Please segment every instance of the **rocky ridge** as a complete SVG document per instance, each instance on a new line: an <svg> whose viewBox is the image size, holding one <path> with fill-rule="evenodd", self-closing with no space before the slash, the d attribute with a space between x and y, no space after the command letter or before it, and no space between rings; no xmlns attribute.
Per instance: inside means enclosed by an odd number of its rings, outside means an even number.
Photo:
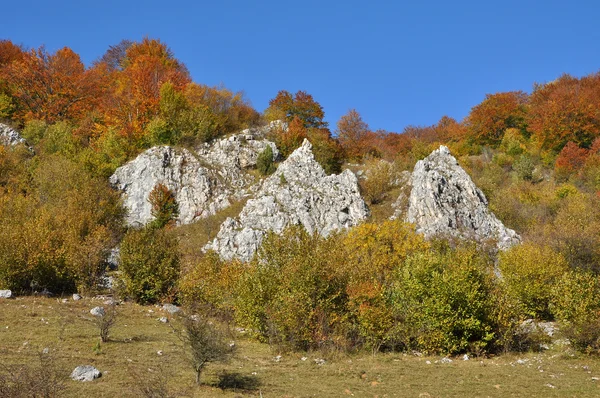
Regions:
<svg viewBox="0 0 600 398"><path fill-rule="evenodd" d="M122 192L124 205L128 212L126 223L131 226L141 226L152 220L151 207L148 198L151 191L159 183L168 187L174 194L179 207L178 224L187 224L214 214L230 205L231 201L244 196L248 187L254 183L254 178L243 170L255 165L259 154L269 145L272 146L274 159L278 157L279 153L274 143L258 137L264 136L264 130L273 127L270 125L262 129L249 130L199 147L195 153L189 150L164 146L154 147L149 149L130 162L118 168L110 178L110 183Z"/></svg>
<svg viewBox="0 0 600 398"><path fill-rule="evenodd" d="M244 261L248 261L261 244L264 237L269 231L280 233L289 225L301 225L310 233L319 233L325 237L333 231L354 226L367 217L370 212L360 195L357 178L351 171L347 170L338 175L327 175L315 159L312 150L312 146L308 140L304 140L302 146L296 150L280 165L275 173L263 181L253 199L248 200L237 219L228 218L222 225L215 239L204 248L216 251L224 259L238 258Z"/></svg>
<svg viewBox="0 0 600 398"><path fill-rule="evenodd" d="M505 227L488 208L488 202L484 194L473 182L469 176L452 155L447 147L441 146L416 164L409 183L411 187L406 215L406 221L416 224L418 232L422 233L428 238L436 235L472 239L481 242L493 240L497 242L497 249L503 250L519 243L522 238L511 229ZM397 211L396 217L400 216Z"/></svg>

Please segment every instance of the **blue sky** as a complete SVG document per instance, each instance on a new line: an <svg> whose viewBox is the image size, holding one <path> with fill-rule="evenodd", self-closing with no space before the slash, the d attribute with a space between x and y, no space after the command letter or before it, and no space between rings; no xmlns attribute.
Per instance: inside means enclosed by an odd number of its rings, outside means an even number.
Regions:
<svg viewBox="0 0 600 398"><path fill-rule="evenodd" d="M600 71L600 2L594 1L427 1L271 1L107 1L94 2L80 1L9 1L2 5L2 14L11 18L0 27L0 37L30 47L45 45L51 52L66 45L79 53L86 64L101 56L107 48L123 39L139 40L145 36L162 39L189 68L194 81L211 85L223 84L234 91L243 90L257 110L262 111L279 90L306 90L322 105L333 131L338 118L352 108L357 109L371 128L398 132L408 125L431 125L447 114L460 120L489 93L516 90L531 91L533 83L551 81L564 73L579 76Z"/></svg>

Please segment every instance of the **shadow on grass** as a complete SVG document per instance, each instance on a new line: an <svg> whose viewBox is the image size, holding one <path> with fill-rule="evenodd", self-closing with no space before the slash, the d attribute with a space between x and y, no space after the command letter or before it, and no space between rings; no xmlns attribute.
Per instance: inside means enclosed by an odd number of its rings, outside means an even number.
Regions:
<svg viewBox="0 0 600 398"><path fill-rule="evenodd" d="M223 390L242 390L249 391L256 390L261 385L260 381L258 377L253 375L245 375L235 372L223 372L218 375L218 381L215 386Z"/></svg>

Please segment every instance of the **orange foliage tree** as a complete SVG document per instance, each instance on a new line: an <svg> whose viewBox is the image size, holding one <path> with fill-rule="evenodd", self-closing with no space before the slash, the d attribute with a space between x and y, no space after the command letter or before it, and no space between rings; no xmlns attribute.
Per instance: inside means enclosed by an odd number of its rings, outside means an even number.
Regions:
<svg viewBox="0 0 600 398"><path fill-rule="evenodd" d="M509 128L516 128L525 133L527 125L526 122L528 95L521 91L508 92L492 94L488 94L483 102L473 107L467 119L467 126L470 137L477 142L482 144L496 146L501 142L505 130Z"/></svg>
<svg viewBox="0 0 600 398"><path fill-rule="evenodd" d="M111 124L116 124L125 134L137 136L141 134L149 121L158 114L160 99L160 88L164 83L169 82L179 91L183 90L187 84L191 82L188 70L185 65L177 60L169 48L158 40L146 38L139 43L135 43L128 47L125 53L125 58L119 63L123 69L114 71L112 92L105 105L111 118Z"/></svg>
<svg viewBox="0 0 600 398"><path fill-rule="evenodd" d="M565 74L555 81L545 84L536 85L530 99L530 110L528 120L529 129L536 138L542 148L558 151L570 140L580 147L589 148L595 138L600 135L600 74L596 73L579 79Z"/></svg>
<svg viewBox="0 0 600 398"><path fill-rule="evenodd" d="M337 138L347 158L358 159L365 155L369 150L370 131L368 124L363 121L361 116L355 109L351 109L350 111L341 117L337 124Z"/></svg>
<svg viewBox="0 0 600 398"><path fill-rule="evenodd" d="M78 55L69 48L65 47L51 54L42 47L25 53L11 62L2 69L2 77L7 81L10 92L17 101L19 110L18 117L22 119L41 119L51 123L61 120L78 120L87 112L94 108L97 103L100 87L98 80L94 74L85 68Z"/></svg>

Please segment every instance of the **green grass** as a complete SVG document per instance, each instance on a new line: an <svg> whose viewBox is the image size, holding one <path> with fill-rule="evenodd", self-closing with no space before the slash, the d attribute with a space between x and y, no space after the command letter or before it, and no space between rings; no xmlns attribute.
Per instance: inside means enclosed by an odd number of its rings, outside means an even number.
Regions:
<svg viewBox="0 0 600 398"><path fill-rule="evenodd" d="M191 397L237 397L246 396L281 397L541 397L600 397L600 381L594 381L591 377L600 377L600 359L593 357L581 356L557 347L543 353L530 353L464 361L458 357L448 364L439 363L440 357L423 357L400 353L344 355L339 353L323 357L322 353L283 353L279 363L273 359L279 353L238 333L233 336L238 350L233 360L225 364L210 364L203 376L204 385L195 386L193 373L182 350L181 344L169 325L159 322L157 318L167 315L158 307L126 303L118 307L120 317L112 332L110 342L100 344L89 310L103 301L88 299L64 303L56 299L26 297L13 300L0 300L0 357L2 366L20 365L33 366L38 359L37 353L48 347L58 370L65 380L64 397L140 397L136 376L153 382L165 378L170 390ZM102 378L89 383L71 381L68 377L75 366L89 363L104 372ZM219 389L219 374L228 371L230 384L239 383L238 389ZM314 359L325 358L324 365L317 365ZM516 360L526 360L522 365Z"/></svg>

